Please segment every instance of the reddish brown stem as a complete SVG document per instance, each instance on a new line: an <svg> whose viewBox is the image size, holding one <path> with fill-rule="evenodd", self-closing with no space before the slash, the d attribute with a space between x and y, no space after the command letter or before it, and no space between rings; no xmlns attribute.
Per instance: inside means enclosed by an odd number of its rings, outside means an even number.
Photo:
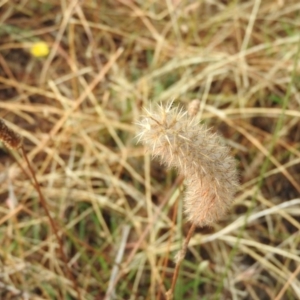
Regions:
<svg viewBox="0 0 300 300"><path fill-rule="evenodd" d="M172 281L171 287L166 294L166 296L167 300L172 300L177 280L179 273L181 263L185 256L189 242L195 230L196 226L194 223L193 223L190 228L183 245L181 250L179 251L178 255L174 272L173 276Z"/></svg>
<svg viewBox="0 0 300 300"><path fill-rule="evenodd" d="M58 233L58 230L54 221L50 214L47 204L47 203L42 193L38 182L36 178L35 173L29 161L26 153L23 146L21 147L23 156L24 157L29 169L33 179L34 186L36 190L38 193L40 201L45 212L50 222L50 224L52 228L58 242L60 254L64 262L67 273L69 278L73 284L73 287L77 294L79 300L81 299L81 295L79 289L77 285L74 277L69 267L67 258L63 250L63 244L61 239Z"/></svg>

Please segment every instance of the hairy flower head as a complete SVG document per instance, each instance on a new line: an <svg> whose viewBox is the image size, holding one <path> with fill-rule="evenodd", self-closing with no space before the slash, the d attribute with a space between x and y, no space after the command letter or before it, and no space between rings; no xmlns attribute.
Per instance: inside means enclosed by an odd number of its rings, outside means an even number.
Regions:
<svg viewBox="0 0 300 300"><path fill-rule="evenodd" d="M185 194L184 203L185 211L188 218L191 222L201 226L207 225L220 219L225 214L233 200L238 184L238 177L234 158L230 154L229 148L225 146L220 136L204 126L199 124L197 120L191 116L185 111L176 107L172 107L172 101L165 106L160 105L152 109L145 109L146 115L138 122L139 128L138 139L142 141L148 151L151 151L154 156L160 157L161 161L169 167L173 167L177 169L179 173L185 176L187 189Z"/></svg>

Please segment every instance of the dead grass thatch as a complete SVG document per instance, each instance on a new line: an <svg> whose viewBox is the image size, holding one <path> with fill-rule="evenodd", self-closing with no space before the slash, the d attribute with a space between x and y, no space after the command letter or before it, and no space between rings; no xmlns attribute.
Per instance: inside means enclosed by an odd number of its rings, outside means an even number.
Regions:
<svg viewBox="0 0 300 300"><path fill-rule="evenodd" d="M0 299L163 299L170 286L174 269L173 256L180 248L190 226L182 215L183 178L166 170L150 157L133 138L137 132L134 123L139 117L143 106L172 100L185 108L194 99L201 100L200 113L202 121L222 133L238 162L241 185L229 214L220 222L209 227L197 229L191 239L186 257L182 264L173 299L300 299L300 208L300 141L299 48L300 2L295 0L237 1L134 1L130 0L100 1L57 0L49 1L37 0L27 1L0 0L0 116L9 127L24 138L23 144L58 232L58 240L40 201L40 197L21 152L0 147ZM59 250L59 238L68 262L68 269Z"/></svg>

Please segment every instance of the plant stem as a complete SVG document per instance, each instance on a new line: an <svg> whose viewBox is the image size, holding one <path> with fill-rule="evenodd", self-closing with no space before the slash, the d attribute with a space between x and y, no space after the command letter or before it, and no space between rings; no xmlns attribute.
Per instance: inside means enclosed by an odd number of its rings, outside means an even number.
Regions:
<svg viewBox="0 0 300 300"><path fill-rule="evenodd" d="M54 221L50 214L47 204L47 203L42 193L38 182L36 178L35 173L29 161L26 153L23 146L20 148L22 149L22 153L24 157L29 169L33 179L35 188L38 193L40 201L50 222L50 224L52 228L58 242L59 247L59 251L64 262L67 272L69 278L73 284L73 289L77 292L78 298L79 300L81 299L81 295L79 289L77 285L74 277L69 267L67 258L63 250L63 246L62 241L58 233L58 230Z"/></svg>

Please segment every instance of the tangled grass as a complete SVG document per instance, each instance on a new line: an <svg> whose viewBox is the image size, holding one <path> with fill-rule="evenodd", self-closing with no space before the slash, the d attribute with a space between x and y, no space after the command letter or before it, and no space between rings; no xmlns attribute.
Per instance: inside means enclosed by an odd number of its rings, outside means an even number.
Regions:
<svg viewBox="0 0 300 300"><path fill-rule="evenodd" d="M132 1L128 0L106 1L40 1L12 1L0 1L0 116L11 129L23 138L23 146L57 231L58 239L40 200L40 195L20 150L0 148L0 299L125 299L162 299L171 285L174 268L173 258L188 234L189 226L183 214L183 177L172 170L167 171L134 140L136 129L134 123L142 113L142 108L174 100L174 106L186 107L194 99L200 99L199 116L205 126L215 128L224 136L226 147L230 147L237 163L241 183L231 209L222 220L203 228L197 228L191 237L174 292L174 299L298 299L300 295L300 261L299 257L300 201L300 158L299 65L299 4L297 0L235 1ZM35 55L32 50L39 42L48 45L43 55ZM59 247L59 239L62 243L66 263Z"/></svg>

